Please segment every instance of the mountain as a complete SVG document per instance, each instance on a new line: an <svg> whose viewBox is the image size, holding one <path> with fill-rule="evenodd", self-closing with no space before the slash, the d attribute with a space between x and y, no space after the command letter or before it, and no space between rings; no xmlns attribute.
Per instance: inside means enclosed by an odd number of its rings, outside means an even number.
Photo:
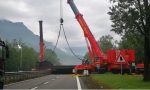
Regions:
<svg viewBox="0 0 150 90"><path fill-rule="evenodd" d="M10 42L14 40L14 39L18 41L20 40L24 43L30 47L32 47L37 51L39 52L39 36L34 34L31 30L30 30L21 22L12 22L8 20L0 20L0 38L4 40L10 41ZM74 65L79 64L82 62L80 61L73 56L57 48L56 51L55 51L57 55L60 60L60 62L64 65ZM53 49L54 47L52 43L44 40L45 46L47 48Z"/></svg>

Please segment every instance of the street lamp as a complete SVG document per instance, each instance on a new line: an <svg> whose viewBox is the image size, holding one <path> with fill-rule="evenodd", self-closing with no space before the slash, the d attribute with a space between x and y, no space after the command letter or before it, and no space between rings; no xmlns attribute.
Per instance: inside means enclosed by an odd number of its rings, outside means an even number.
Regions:
<svg viewBox="0 0 150 90"><path fill-rule="evenodd" d="M19 48L21 52L20 59L20 67L19 71L21 71L22 67L22 49L21 45L18 44L18 48Z"/></svg>

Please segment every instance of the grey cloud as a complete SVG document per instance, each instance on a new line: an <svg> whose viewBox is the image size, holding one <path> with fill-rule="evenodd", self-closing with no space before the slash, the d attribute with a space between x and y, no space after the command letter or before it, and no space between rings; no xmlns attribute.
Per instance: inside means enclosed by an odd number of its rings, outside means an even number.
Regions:
<svg viewBox="0 0 150 90"><path fill-rule="evenodd" d="M0 18L4 18L12 20L15 22L16 21L21 21L25 23L25 25L31 29L35 34L39 34L38 27L38 20L41 19L44 21L44 29L45 39L55 44L57 38L57 34L59 29L59 16L60 9L59 11L60 0L13 0L13 4L15 5L7 6L8 1L9 2L12 2L12 0L1 0L0 3L0 12L1 10ZM97 39L103 35L110 34L111 34L117 38L118 38L114 33L110 32L111 27L111 23L107 14L108 10L109 12L108 5L109 7L109 2L105 0L74 0L76 4L80 11L83 15L95 37ZM80 26L76 20L74 15L71 9L67 3L67 0L63 0L63 8L64 14L63 12L64 21L64 25L67 36L71 46L83 46L85 47L86 45L84 40L84 36L82 30ZM18 2L22 2L26 4L26 8L30 10L26 12L16 9ZM62 35L60 41L60 48L65 47L66 47L66 43L62 32Z"/></svg>
<svg viewBox="0 0 150 90"><path fill-rule="evenodd" d="M0 7L1 14L0 17L3 18L11 18L9 17L14 18L18 17L17 18L29 17L29 16L22 12L16 10L18 9L14 7L12 9L11 5L10 7L8 3L8 6L7 3L2 3L2 2L1 0Z"/></svg>

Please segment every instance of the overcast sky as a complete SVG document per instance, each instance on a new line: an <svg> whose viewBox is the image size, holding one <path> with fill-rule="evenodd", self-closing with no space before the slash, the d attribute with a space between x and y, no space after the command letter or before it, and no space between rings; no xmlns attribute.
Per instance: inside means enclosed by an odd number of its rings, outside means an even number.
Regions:
<svg viewBox="0 0 150 90"><path fill-rule="evenodd" d="M43 20L44 39L55 44L57 37L59 28L60 6L60 0L0 0L0 19L6 19L10 20L14 22L22 22L34 33L38 35L39 35L39 25L38 21L41 20ZM79 10L84 17L91 30L91 31L95 37L97 39L103 35L111 34L116 40L117 38L118 40L119 36L110 31L111 27L111 21L108 19L110 18L108 14L107 16L107 12L109 11L109 0L74 0ZM85 47L86 45L82 30L79 25L70 7L67 3L67 0L63 0L63 7L64 27L69 41L71 46L76 47ZM62 33L58 47L62 49L67 46L62 32L61 35Z"/></svg>

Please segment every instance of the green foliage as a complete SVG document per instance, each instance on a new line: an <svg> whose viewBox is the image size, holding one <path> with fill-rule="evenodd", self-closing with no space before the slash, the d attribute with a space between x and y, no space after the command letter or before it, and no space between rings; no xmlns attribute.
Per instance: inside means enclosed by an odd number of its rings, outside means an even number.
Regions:
<svg viewBox="0 0 150 90"><path fill-rule="evenodd" d="M93 63L92 62L90 58L89 52L87 52L84 57L84 59L88 60L89 63Z"/></svg>
<svg viewBox="0 0 150 90"><path fill-rule="evenodd" d="M8 59L6 61L6 65L5 63L6 69L7 73L8 72L21 70L28 71L32 69L32 68L36 68L37 65L36 65L39 60L39 53L34 50L33 48L29 47L20 41L19 44L20 46L21 44L22 50L21 48L19 49L17 45L18 45L16 41L15 40L11 43L8 43L9 51L10 54L8 55L10 55ZM53 51L49 49L48 48L45 52L45 59L52 62L54 64L60 64L56 54L51 52ZM20 67L20 63L22 59L22 67ZM22 53L22 58L21 55L21 51Z"/></svg>
<svg viewBox="0 0 150 90"><path fill-rule="evenodd" d="M143 18L141 19L145 20L145 16L142 12L142 16L141 13L141 11L144 12L144 7L141 6L141 10L140 12L140 7L138 5L138 0L112 0L110 1L114 1L114 2L110 8L111 11L107 13L112 16L111 17L110 19L112 20L112 23L113 21L112 28L113 26L112 31L114 31L119 34L126 34L128 32L136 33L139 32L143 33L144 29L143 31L143 21L141 22L140 16L141 17Z"/></svg>
<svg viewBox="0 0 150 90"><path fill-rule="evenodd" d="M57 57L56 53L54 52L50 49L46 49L45 52L45 57L44 55L45 59L45 60L49 61L55 65L59 65L60 63L58 58Z"/></svg>
<svg viewBox="0 0 150 90"><path fill-rule="evenodd" d="M113 23L112 26L112 31L114 31L116 33L120 34L124 36L124 38L128 38L127 40L128 40L129 45L130 45L138 50L139 50L143 53L143 46L144 48L144 54L138 54L139 55L144 55L144 79L142 80L146 81L150 81L149 65L150 63L150 53L149 55L150 49L150 0L109 0L112 1L112 6L110 8L111 11L107 13L112 17L110 18ZM142 45L141 42L138 42L137 45L141 45L140 47L136 48L136 47L133 41L135 41L142 40L143 38L144 43L142 48ZM132 37L136 36L136 40L130 39L127 36L129 36L132 35ZM141 36L139 40L137 37L139 36Z"/></svg>
<svg viewBox="0 0 150 90"><path fill-rule="evenodd" d="M23 46L22 49L22 69L25 70L32 70L30 69L35 68L37 60L38 60L38 56L39 56L37 52L32 48L25 46Z"/></svg>
<svg viewBox="0 0 150 90"><path fill-rule="evenodd" d="M85 59L90 60L90 57L88 52L87 52L84 57Z"/></svg>
<svg viewBox="0 0 150 90"><path fill-rule="evenodd" d="M122 49L131 49L135 50L135 55L136 59L135 57L136 61L134 62L138 63L142 63L144 58L144 37L140 34L136 34L136 35L132 33L128 34L127 34L123 36L121 41L119 43L119 48Z"/></svg>
<svg viewBox="0 0 150 90"><path fill-rule="evenodd" d="M19 53L17 49L15 48L10 44L8 45L9 49L9 53L10 55L6 62L5 67L6 67L6 71L18 71L20 66L19 62L20 58L19 57ZM18 58L17 59L17 57L18 57Z"/></svg>
<svg viewBox="0 0 150 90"><path fill-rule="evenodd" d="M110 35L104 35L106 36L102 36L98 41L98 43L103 52L106 53L108 49L109 50L114 49L115 48L115 44L113 44L113 37Z"/></svg>
<svg viewBox="0 0 150 90"><path fill-rule="evenodd" d="M35 68L36 65L35 65L38 59L38 53L32 48L28 47L23 44L21 44L22 48L22 58L21 55L21 48L20 50L17 46L17 43L16 45L14 41L13 43L8 43L9 51L10 54L8 55L10 55L8 59L7 60L5 66L6 64L6 71L11 71L26 70L32 70L30 69ZM22 67L20 67L20 63L22 59Z"/></svg>
<svg viewBox="0 0 150 90"><path fill-rule="evenodd" d="M105 53L108 51L106 50L116 49L117 47L116 48L116 43L113 43L113 37L110 35L106 35L104 36L103 36L97 41L100 48L100 50L101 48L103 52ZM89 60L90 60L90 57L88 52L87 52L84 57L85 58Z"/></svg>

